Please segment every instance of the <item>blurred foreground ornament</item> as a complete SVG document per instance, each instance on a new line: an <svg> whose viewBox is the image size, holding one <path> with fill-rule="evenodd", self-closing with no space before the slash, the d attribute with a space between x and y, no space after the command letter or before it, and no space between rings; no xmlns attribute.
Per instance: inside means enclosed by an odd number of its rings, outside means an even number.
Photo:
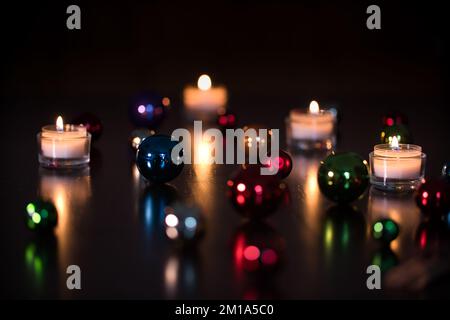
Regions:
<svg viewBox="0 0 450 320"><path fill-rule="evenodd" d="M344 153L338 153L329 155L326 159L322 161L318 171L318 182L321 192L329 199L338 203L348 203L360 197L366 189L369 183L369 175L367 166L367 162L355 153L349 152Z"/></svg>
<svg viewBox="0 0 450 320"><path fill-rule="evenodd" d="M381 219L374 222L372 226L372 236L374 239L379 241L386 245L393 241L395 239L396 239L399 233L399 227L396 222L391 219L390 219L384 218L386 219Z"/></svg>
<svg viewBox="0 0 450 320"><path fill-rule="evenodd" d="M408 144L412 143L412 137L410 131L406 125L399 124L395 124L390 126L385 126L381 131L380 136L380 140L382 144L388 144L392 143L392 141L393 137L397 137L398 143L403 144Z"/></svg>
<svg viewBox="0 0 450 320"><path fill-rule="evenodd" d="M57 224L58 219L57 210L55 206L52 202L40 200L36 200L27 204L26 209L26 224L29 229L34 231L43 232L52 232L54 228Z"/></svg>
<svg viewBox="0 0 450 320"><path fill-rule="evenodd" d="M141 142L146 138L150 136L155 135L155 131L153 130L148 129L144 128L140 128L133 130L130 137L130 144L133 151L136 152Z"/></svg>
<svg viewBox="0 0 450 320"><path fill-rule="evenodd" d="M74 118L70 123L77 125L82 125L87 128L86 129L91 135L93 140L98 140L102 134L103 130L103 126L99 118L95 115L91 113L87 112L86 112Z"/></svg>
<svg viewBox="0 0 450 320"><path fill-rule="evenodd" d="M164 209L165 215L164 223L165 225L165 232L167 237L172 240L183 246L190 246L196 243L204 235L205 229L205 224L204 217L199 207L192 204L187 204L178 202L173 206L169 206Z"/></svg>
<svg viewBox="0 0 450 320"><path fill-rule="evenodd" d="M136 158L136 164L141 174L148 180L155 183L165 183L177 177L182 171L184 164L182 161L182 154L179 154L175 164L171 157L172 150L178 143L178 141L172 141L170 136L162 135L155 135L145 138L139 145Z"/></svg>
<svg viewBox="0 0 450 320"><path fill-rule="evenodd" d="M132 123L137 127L145 127L150 129L155 128L160 124L165 117L168 108L170 104L170 101L167 97L163 97L156 94L146 94L140 96L133 100L129 107L129 116Z"/></svg>
<svg viewBox="0 0 450 320"><path fill-rule="evenodd" d="M424 214L430 218L437 219L441 219L449 213L450 209L450 185L442 179L436 180L426 180L419 188L417 192L416 198L416 202L419 207Z"/></svg>
<svg viewBox="0 0 450 320"><path fill-rule="evenodd" d="M279 268L283 260L285 249L285 241L273 228L262 222L249 222L242 226L237 232L234 237L233 253L235 266L238 272L244 271L254 273L262 273L273 272Z"/></svg>
<svg viewBox="0 0 450 320"><path fill-rule="evenodd" d="M260 171L261 167L258 165L248 165L242 167L234 176L234 177L226 182L229 188L229 197L236 210L244 216L253 219L257 219L265 217L275 211L282 200L284 195L287 190L287 185L281 181L277 176L271 175L261 175Z"/></svg>

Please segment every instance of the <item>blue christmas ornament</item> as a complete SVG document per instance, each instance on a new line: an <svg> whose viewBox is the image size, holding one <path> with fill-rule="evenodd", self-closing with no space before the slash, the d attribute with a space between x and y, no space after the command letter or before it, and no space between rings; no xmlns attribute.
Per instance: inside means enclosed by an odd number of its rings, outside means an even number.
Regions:
<svg viewBox="0 0 450 320"><path fill-rule="evenodd" d="M147 94L139 96L133 100L129 108L129 113L130 119L133 124L138 127L145 127L150 129L155 128L160 124L165 117L168 105L168 98L160 96L156 94Z"/></svg>
<svg viewBox="0 0 450 320"><path fill-rule="evenodd" d="M182 150L173 163L171 155L173 149L178 143L178 141L172 141L170 136L164 135L155 135L145 138L139 145L136 157L136 164L141 174L148 180L155 183L165 183L177 177L181 172L184 165L181 158L182 156Z"/></svg>

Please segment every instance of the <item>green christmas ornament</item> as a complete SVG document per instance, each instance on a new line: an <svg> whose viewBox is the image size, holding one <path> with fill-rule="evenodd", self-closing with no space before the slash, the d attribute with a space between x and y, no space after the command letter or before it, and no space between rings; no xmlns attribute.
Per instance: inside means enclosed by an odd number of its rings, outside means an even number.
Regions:
<svg viewBox="0 0 450 320"><path fill-rule="evenodd" d="M46 201L40 200L39 200L28 203L26 206L26 224L29 229L35 231L51 231L57 224L58 217L57 214L57 210L53 203Z"/></svg>
<svg viewBox="0 0 450 320"><path fill-rule="evenodd" d="M376 240L380 241L386 244L387 244L396 239L399 233L399 227L396 222L390 219L382 219L374 222L372 226L372 237Z"/></svg>
<svg viewBox="0 0 450 320"><path fill-rule="evenodd" d="M395 124L391 126L386 126L382 129L380 135L382 145L383 144L390 144L394 136L397 137L399 143L403 144L407 144L412 143L412 137L410 132L407 126L400 124Z"/></svg>
<svg viewBox="0 0 450 320"><path fill-rule="evenodd" d="M318 171L318 182L321 192L329 199L338 203L348 203L355 200L363 194L369 183L369 175L366 161L361 158L358 154L350 152L338 153L329 155L326 159L322 161Z"/></svg>

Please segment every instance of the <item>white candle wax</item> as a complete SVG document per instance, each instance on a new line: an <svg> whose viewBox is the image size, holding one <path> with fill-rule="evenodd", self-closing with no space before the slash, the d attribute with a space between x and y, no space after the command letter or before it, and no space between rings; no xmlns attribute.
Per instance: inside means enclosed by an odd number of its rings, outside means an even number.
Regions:
<svg viewBox="0 0 450 320"><path fill-rule="evenodd" d="M197 87L191 86L187 86L184 90L183 94L184 104L188 110L202 111L211 112L216 112L217 110L226 106L228 97L226 87L220 86L212 87L210 78L206 75L203 75L199 78Z"/></svg>
<svg viewBox="0 0 450 320"><path fill-rule="evenodd" d="M318 105L315 101L311 102L309 112L301 109L295 109L291 110L289 115L291 127L291 134L293 139L308 140L324 140L332 135L334 128L335 116L330 112L318 109Z"/></svg>
<svg viewBox="0 0 450 320"><path fill-rule="evenodd" d="M387 144L385 145L378 145L374 147L373 170L375 176L387 179L416 179L420 176L422 160L421 157L422 156L421 147L412 145L401 144L397 147L393 147Z"/></svg>
<svg viewBox="0 0 450 320"><path fill-rule="evenodd" d="M62 159L68 159L81 158L86 155L86 146L87 132L85 127L81 126L65 125L63 130L58 130L55 125L49 125L42 128L41 145L42 155L49 158Z"/></svg>

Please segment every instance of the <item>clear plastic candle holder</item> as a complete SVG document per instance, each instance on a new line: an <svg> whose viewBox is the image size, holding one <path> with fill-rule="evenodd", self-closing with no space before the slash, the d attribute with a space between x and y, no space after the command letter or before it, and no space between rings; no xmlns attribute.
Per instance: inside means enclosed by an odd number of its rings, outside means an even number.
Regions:
<svg viewBox="0 0 450 320"><path fill-rule="evenodd" d="M90 158L90 153L91 135L87 132L85 126L65 125L63 130L58 130L55 125L50 125L42 128L41 132L37 134L38 152L38 159L41 166L48 168L70 168L83 167L89 164Z"/></svg>
<svg viewBox="0 0 450 320"><path fill-rule="evenodd" d="M374 151L370 153L370 183L376 188L383 191L394 192L408 192L416 190L420 185L425 175L426 154L423 153L420 146L408 144L402 144L394 148L388 144L382 144L374 146Z"/></svg>
<svg viewBox="0 0 450 320"><path fill-rule="evenodd" d="M296 109L291 111L290 116L285 119L287 144L291 151L321 151L332 150L336 144L336 117L332 112L325 110L321 110L316 113L312 113L305 110Z"/></svg>

